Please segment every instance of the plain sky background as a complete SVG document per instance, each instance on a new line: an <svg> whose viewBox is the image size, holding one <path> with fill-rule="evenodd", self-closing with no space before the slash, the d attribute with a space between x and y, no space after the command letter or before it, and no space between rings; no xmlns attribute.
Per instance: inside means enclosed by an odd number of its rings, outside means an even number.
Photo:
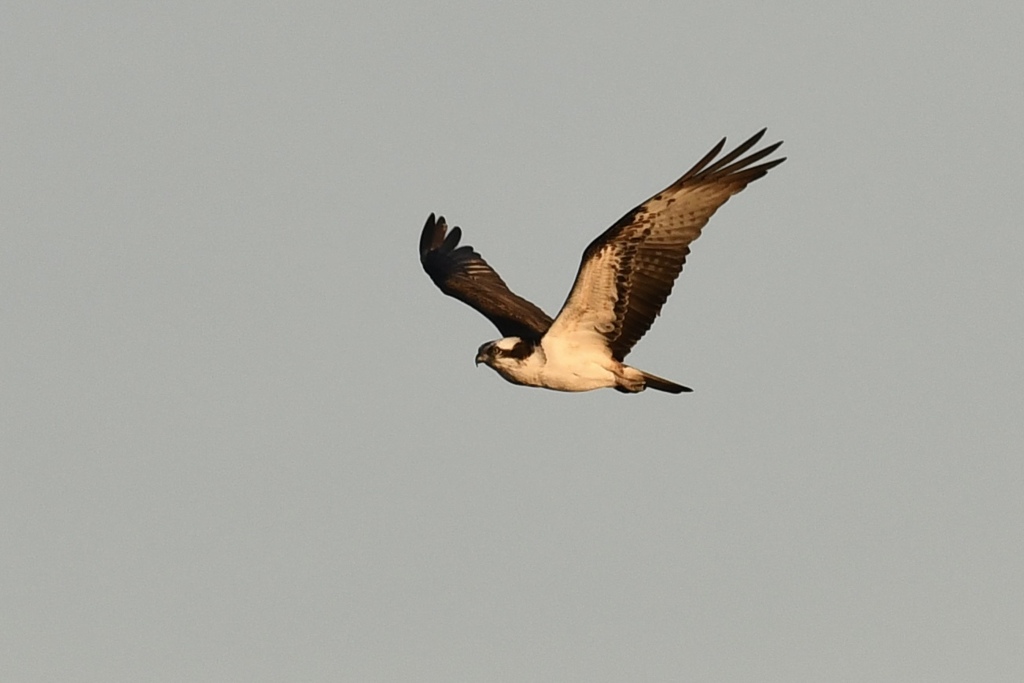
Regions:
<svg viewBox="0 0 1024 683"><path fill-rule="evenodd" d="M679 3L253 2L8 3L0 18L0 672L2 681L1024 681L1024 4L1019 2ZM662 315L629 360L696 389L691 395L562 394L512 386L472 361L478 344L498 336L482 316L436 291L417 263L417 235L428 212L444 213L517 291L554 314L569 289L583 246L626 211L676 178L725 134L735 144L765 125L789 160L722 208L703 233Z"/></svg>

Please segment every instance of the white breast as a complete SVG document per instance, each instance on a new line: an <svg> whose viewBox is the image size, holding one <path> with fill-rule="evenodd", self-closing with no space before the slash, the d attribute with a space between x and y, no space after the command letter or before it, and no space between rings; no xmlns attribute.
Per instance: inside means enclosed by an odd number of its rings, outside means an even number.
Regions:
<svg viewBox="0 0 1024 683"><path fill-rule="evenodd" d="M593 342L585 336L576 334L568 338L553 336L545 336L541 343L546 360L541 369L540 376L544 386L563 391L587 391L616 385L615 373L611 369L617 365L612 358L603 338L595 334Z"/></svg>

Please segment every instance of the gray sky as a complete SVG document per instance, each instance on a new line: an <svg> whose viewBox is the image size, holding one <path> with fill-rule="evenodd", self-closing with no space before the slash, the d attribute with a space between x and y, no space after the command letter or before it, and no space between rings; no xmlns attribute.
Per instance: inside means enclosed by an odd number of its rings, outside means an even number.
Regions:
<svg viewBox="0 0 1024 683"><path fill-rule="evenodd" d="M1024 7L1019 2L554 4L404 3L179 3L17 3L0 21L0 377L0 510L4 526L0 580L0 679L7 681L1019 681L1024 679L1024 238L1021 191L1024 174ZM630 358L637 366L695 388L691 395L564 394L514 387L472 361L478 344L498 336L482 316L437 292L416 261L417 233L431 210L447 215L517 291L553 313L562 305L583 247L624 212L677 177L725 134L735 144L766 124L790 160L731 201L708 225L660 319Z"/></svg>

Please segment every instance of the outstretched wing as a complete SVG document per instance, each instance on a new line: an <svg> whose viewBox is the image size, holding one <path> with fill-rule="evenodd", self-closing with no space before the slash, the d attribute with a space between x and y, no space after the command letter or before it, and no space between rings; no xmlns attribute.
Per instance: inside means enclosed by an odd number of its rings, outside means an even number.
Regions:
<svg viewBox="0 0 1024 683"><path fill-rule="evenodd" d="M424 269L441 291L471 306L490 320L504 336L517 336L527 339L539 339L550 327L552 319L538 307L513 293L499 276L473 248L467 245L458 247L462 232L458 226L448 232L444 217L436 218L432 213L427 220L420 237L420 258Z"/></svg>
<svg viewBox="0 0 1024 683"><path fill-rule="evenodd" d="M726 143L724 138L692 168L672 185L629 212L591 243L585 251L573 288L548 334L572 338L581 343L603 343L609 347L614 358L621 361L650 327L670 293L689 252L689 244L696 239L714 212L732 196L782 162L784 157L753 166L783 144L778 142L742 158L764 135L764 129L730 152L716 159Z"/></svg>

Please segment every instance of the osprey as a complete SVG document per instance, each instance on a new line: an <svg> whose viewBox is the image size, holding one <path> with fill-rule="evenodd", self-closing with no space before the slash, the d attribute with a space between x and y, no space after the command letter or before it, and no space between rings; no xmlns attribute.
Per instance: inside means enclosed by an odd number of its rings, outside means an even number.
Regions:
<svg viewBox="0 0 1024 683"><path fill-rule="evenodd" d="M754 165L780 147L781 141L743 157L763 137L765 128L732 151L719 157L726 142L724 138L676 182L633 209L590 243L584 252L573 287L554 320L534 304L513 293L484 259L470 245L458 246L462 231L456 226L449 233L444 217L429 216L421 234L419 248L422 267L443 293L463 301L487 317L504 337L479 346L476 363L484 362L510 383L573 392L610 387L625 393L636 393L648 388L671 393L691 392L690 388L623 364L624 358L653 324L683 267L691 244L716 210L737 193L786 159L780 158Z"/></svg>

